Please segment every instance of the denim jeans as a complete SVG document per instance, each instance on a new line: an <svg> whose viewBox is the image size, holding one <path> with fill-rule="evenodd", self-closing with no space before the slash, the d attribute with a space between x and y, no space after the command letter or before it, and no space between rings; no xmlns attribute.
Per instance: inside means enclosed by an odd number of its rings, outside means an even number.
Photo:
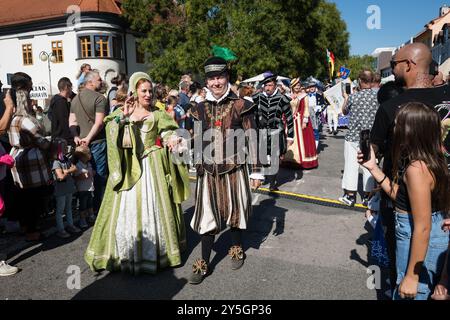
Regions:
<svg viewBox="0 0 450 320"><path fill-rule="evenodd" d="M57 229L59 232L64 230L63 215L64 212L66 215L67 224L73 226L72 207L72 194L67 194L67 195L55 197L56 203L56 217Z"/></svg>
<svg viewBox="0 0 450 320"><path fill-rule="evenodd" d="M94 211L98 211L100 207L103 197L105 189L108 171L107 163L107 159L106 140L96 143L91 143L90 147L92 155L92 159L91 162L92 166L95 171L94 182Z"/></svg>
<svg viewBox="0 0 450 320"><path fill-rule="evenodd" d="M78 192L79 206L79 211L82 212L93 208L93 197L92 192L88 191L80 191L82 192Z"/></svg>
<svg viewBox="0 0 450 320"><path fill-rule="evenodd" d="M429 242L426 257L419 275L419 279L418 292L415 300L428 300L434 289L438 281L443 269L445 257L449 242L449 235L442 230L443 214L439 212L432 213L432 223ZM398 286L404 278L408 268L413 230L413 218L411 214L404 214L396 212L395 215L396 253L397 285L393 297L394 300L401 300L398 291Z"/></svg>

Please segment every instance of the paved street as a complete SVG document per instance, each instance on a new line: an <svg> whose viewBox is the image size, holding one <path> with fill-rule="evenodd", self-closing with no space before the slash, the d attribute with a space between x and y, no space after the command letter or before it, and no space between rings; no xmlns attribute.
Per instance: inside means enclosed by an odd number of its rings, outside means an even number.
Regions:
<svg viewBox="0 0 450 320"><path fill-rule="evenodd" d="M255 207L249 230L245 234L244 247L247 257L244 267L238 271L231 271L227 254L230 245L229 232L222 233L217 239L211 259L213 272L200 286L192 286L186 282L194 259L200 256L200 237L193 233L188 225L193 212L193 198L184 204L189 247L184 256L184 265L161 272L156 276L146 275L135 277L126 274L105 272L101 274L93 274L82 258L91 233L90 229L77 238L62 240L53 236L41 244L17 250L9 260L10 264L20 267L22 271L14 276L0 279L0 299L215 299L377 299L377 291L367 289L368 243L370 236L363 213L359 212L256 194L254 198ZM300 180L293 179L280 189L324 197L336 198L340 192L340 177L343 164L342 150L342 132L339 137L324 137L325 148L320 155L320 169L303 173ZM68 266L79 266L81 273L81 289L68 289Z"/></svg>

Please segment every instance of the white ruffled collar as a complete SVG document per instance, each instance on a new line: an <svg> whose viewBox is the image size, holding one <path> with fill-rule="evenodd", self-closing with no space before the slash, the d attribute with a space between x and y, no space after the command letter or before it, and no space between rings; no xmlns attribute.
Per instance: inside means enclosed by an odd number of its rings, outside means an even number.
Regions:
<svg viewBox="0 0 450 320"><path fill-rule="evenodd" d="M212 102L220 103L222 101L226 98L227 98L231 90L231 86L228 82L228 86L227 90L223 96L218 99L215 98L212 93L209 89L207 89L206 100Z"/></svg>
<svg viewBox="0 0 450 320"><path fill-rule="evenodd" d="M270 97L274 96L278 93L279 89L278 87L271 96L268 96L266 92L264 90L263 93L265 96L270 98Z"/></svg>

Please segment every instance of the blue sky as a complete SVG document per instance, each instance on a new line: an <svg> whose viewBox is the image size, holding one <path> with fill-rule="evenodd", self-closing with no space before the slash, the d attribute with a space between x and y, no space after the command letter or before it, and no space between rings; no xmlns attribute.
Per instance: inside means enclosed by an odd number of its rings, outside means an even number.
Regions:
<svg viewBox="0 0 450 320"><path fill-rule="evenodd" d="M424 29L425 24L439 16L439 8L446 3L450 5L450 0L417 0L327 0L335 3L340 11L342 17L347 24L347 29L350 34L351 54L368 54L372 53L374 49L381 47L396 47L407 41ZM381 29L377 30L369 30L367 27L367 21L371 14L367 14L367 10L370 5L375 5L380 8L381 16Z"/></svg>

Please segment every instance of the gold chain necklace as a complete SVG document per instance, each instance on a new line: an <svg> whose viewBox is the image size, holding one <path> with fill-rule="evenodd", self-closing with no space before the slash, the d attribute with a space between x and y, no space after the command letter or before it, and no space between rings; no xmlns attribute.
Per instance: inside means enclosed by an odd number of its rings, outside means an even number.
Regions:
<svg viewBox="0 0 450 320"><path fill-rule="evenodd" d="M205 104L205 110L208 117L208 118L212 120L214 127L216 127L218 129L222 127L222 121L225 116L231 111L232 107L232 103L229 103L228 105L223 111L218 114L216 112L215 116L213 116L209 107L209 104ZM217 111L217 106L216 109Z"/></svg>

